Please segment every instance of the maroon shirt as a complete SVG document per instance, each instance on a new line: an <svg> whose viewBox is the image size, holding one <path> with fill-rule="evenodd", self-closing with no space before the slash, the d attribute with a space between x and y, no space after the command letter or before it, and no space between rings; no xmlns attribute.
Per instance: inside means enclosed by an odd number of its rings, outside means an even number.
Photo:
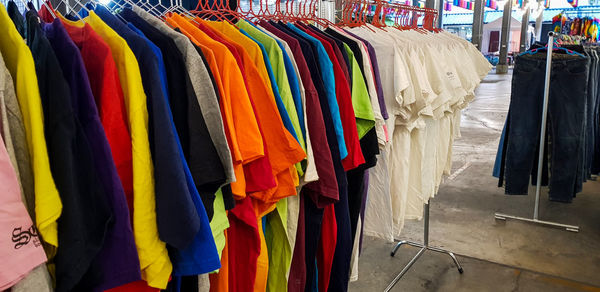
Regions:
<svg viewBox="0 0 600 292"><path fill-rule="evenodd" d="M311 194L311 198L317 206L322 207L335 202L339 199L337 181L330 150L328 144L322 112L317 91L312 80L310 71L307 64L299 43L296 39L279 30L267 22L263 21L259 24L265 29L272 33L287 43L290 47L297 65L305 92L306 100L306 110L308 131L314 155L317 172L319 176L319 180L308 184L304 187L312 190Z"/></svg>

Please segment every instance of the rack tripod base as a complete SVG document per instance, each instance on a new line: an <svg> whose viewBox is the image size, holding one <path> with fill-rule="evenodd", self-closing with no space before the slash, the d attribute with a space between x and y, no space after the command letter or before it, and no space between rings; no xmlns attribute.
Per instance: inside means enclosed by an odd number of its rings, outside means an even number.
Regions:
<svg viewBox="0 0 600 292"><path fill-rule="evenodd" d="M435 247L434 247L411 241L403 240L398 243L392 250L390 256L394 257L397 250L404 244L421 248L418 252L388 286L384 291L387 292L391 290L400 279L402 277L406 274L417 260L428 250L440 253L446 254L450 256L457 268L459 273L461 274L464 272L462 267L453 253L449 251Z"/></svg>
<svg viewBox="0 0 600 292"><path fill-rule="evenodd" d="M398 242L391 252L391 256L394 257L398 249L404 244L421 248L418 252L392 281L387 287L384 291L387 292L391 290L396 284L408 271L421 256L428 250L440 253L444 253L450 256L454 262L460 274L463 274L463 269L456 257L452 252L442 249L435 247L429 246L429 212L430 210L428 202L424 206L424 243L419 243L405 240Z"/></svg>
<svg viewBox="0 0 600 292"><path fill-rule="evenodd" d="M579 232L579 226L570 225L541 220L533 218L534 219L499 213L495 213L495 219L500 220L507 221L508 219L526 222L534 224L537 224L549 227L557 228L576 233Z"/></svg>

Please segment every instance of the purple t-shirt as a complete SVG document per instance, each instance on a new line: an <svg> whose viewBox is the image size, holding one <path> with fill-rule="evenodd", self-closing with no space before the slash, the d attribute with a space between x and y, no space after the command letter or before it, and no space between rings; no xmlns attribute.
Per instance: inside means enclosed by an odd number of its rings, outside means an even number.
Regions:
<svg viewBox="0 0 600 292"><path fill-rule="evenodd" d="M92 151L94 166L104 189L113 214L112 225L108 228L103 246L77 287L85 289L95 289L105 290L141 279L139 261L132 230L130 224L130 218L124 191L117 172L103 127L101 123L84 64L79 50L69 36L59 19L55 19L52 23L44 25L43 29L52 46L63 71L64 77L69 85L71 91L74 113L81 122Z"/></svg>

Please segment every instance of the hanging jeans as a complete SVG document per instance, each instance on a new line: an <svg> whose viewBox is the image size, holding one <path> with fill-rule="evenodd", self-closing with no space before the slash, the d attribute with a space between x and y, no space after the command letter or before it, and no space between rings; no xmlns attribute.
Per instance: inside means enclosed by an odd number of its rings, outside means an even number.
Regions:
<svg viewBox="0 0 600 292"><path fill-rule="evenodd" d="M583 136L589 62L589 58L564 55L555 53L553 57L550 84L547 129L549 141L549 152L550 172L549 195L551 200L566 202L570 202L575 194L581 159L581 145ZM506 183L506 193L513 195L524 195L528 193L529 178L533 168L537 167L539 139L543 102L546 57L544 53L533 55L517 56L513 75L510 108L510 127L506 157L505 175Z"/></svg>
<svg viewBox="0 0 600 292"><path fill-rule="evenodd" d="M588 93L589 99L588 105L587 130L587 148L589 166L588 179L591 174L600 174L600 116L599 118L600 110L600 84L597 82L600 77L600 48L594 46L586 48L586 52L590 55L592 64L590 72L589 81L590 83L588 87L593 91Z"/></svg>

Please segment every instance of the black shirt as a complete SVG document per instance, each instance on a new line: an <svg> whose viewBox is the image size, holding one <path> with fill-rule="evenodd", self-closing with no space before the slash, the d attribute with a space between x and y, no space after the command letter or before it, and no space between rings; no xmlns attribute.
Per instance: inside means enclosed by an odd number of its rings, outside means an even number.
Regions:
<svg viewBox="0 0 600 292"><path fill-rule="evenodd" d="M13 1L9 1L6 8L9 16L15 25L16 28L20 35L24 38L26 38L25 19L21 14L15 2Z"/></svg>
<svg viewBox="0 0 600 292"><path fill-rule="evenodd" d="M63 207L61 216L58 220L58 236L59 248L55 257L56 271L57 291L70 291L79 283L102 247L108 227L112 222L112 216L103 187L95 170L91 148L84 132L83 127L73 110L71 91L57 58L50 43L42 31L36 13L31 11L27 13L28 44L33 54L44 116L44 128L51 171L61 198Z"/></svg>

